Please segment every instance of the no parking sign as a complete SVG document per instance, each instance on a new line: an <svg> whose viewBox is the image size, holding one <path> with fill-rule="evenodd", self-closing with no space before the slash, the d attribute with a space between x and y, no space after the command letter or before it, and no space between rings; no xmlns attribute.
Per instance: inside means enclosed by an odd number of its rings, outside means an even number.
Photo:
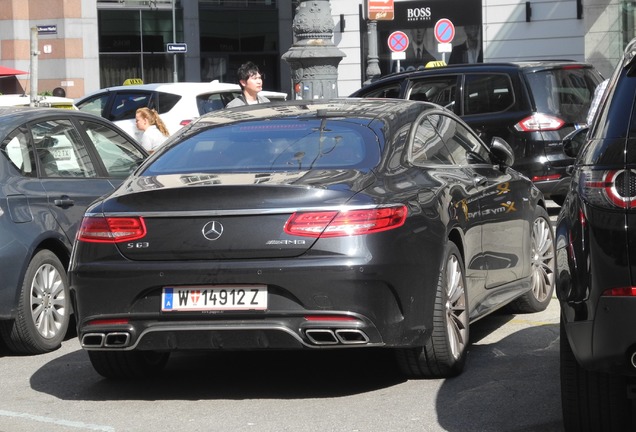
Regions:
<svg viewBox="0 0 636 432"><path fill-rule="evenodd" d="M389 35L388 41L388 45L391 51L396 52L404 52L408 48L409 44L409 38L404 32L400 31L395 31Z"/></svg>
<svg viewBox="0 0 636 432"><path fill-rule="evenodd" d="M397 61L397 68L396 70L400 71L400 60L403 60L407 57L405 52L409 45L409 38L404 32L400 31L395 31L389 35L388 41L388 45L391 51L391 59Z"/></svg>
<svg viewBox="0 0 636 432"><path fill-rule="evenodd" d="M436 40L440 43L450 43L453 39L455 35L455 28L452 22L449 19L443 18L438 20L434 28L434 32Z"/></svg>
<svg viewBox="0 0 636 432"><path fill-rule="evenodd" d="M455 35L455 28L453 24L450 20L446 18L442 18L435 23L434 29L434 33L435 37L439 44L438 47L438 52L442 53L442 61L445 62L445 52L452 52L452 46L450 42L452 41Z"/></svg>

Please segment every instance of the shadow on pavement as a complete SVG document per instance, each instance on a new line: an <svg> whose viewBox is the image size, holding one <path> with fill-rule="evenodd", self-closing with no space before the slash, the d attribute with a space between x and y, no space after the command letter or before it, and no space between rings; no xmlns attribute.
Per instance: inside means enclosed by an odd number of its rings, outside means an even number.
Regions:
<svg viewBox="0 0 636 432"><path fill-rule="evenodd" d="M290 399L338 397L368 392L402 383L406 380L398 373L392 353L388 350L374 349L318 351L294 351L202 353L173 353L166 368L160 377L141 381L121 381L104 379L94 371L85 351L79 350L58 358L46 364L31 377L31 386L34 390L49 394L61 399L102 401L107 400L155 400L246 399L265 398ZM57 380L65 385L51 381L52 376Z"/></svg>
<svg viewBox="0 0 636 432"><path fill-rule="evenodd" d="M439 425L449 432L465 432L468 425L471 431L488 432L562 432L559 371L559 329L557 323L538 326L526 328L492 344L475 345L471 346L465 372L457 378L445 380L437 396L437 410Z"/></svg>
<svg viewBox="0 0 636 432"><path fill-rule="evenodd" d="M113 400L201 400L224 399L235 400L264 398L279 399L334 398L374 391L405 383L405 379L399 374L391 351L380 349L358 349L354 350L205 353L175 353L161 376L152 380L138 381L106 381L94 371L84 350L77 350L48 362L32 376L30 381L32 389L66 400L108 401ZM464 373L457 378L442 380L436 399L436 409L439 425L449 432L477 431L482 432L555 432L562 431L559 394L559 379L558 324L549 324L526 328L492 344L482 342L483 338L515 317L510 315L492 315L470 326L473 339Z"/></svg>

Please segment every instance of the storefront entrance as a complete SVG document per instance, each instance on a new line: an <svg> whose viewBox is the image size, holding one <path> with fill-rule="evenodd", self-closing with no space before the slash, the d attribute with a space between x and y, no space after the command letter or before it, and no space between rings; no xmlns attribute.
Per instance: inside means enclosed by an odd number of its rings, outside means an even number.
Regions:
<svg viewBox="0 0 636 432"><path fill-rule="evenodd" d="M184 41L183 9L178 1L174 16L171 8L155 9L146 7L109 9L105 7L98 9L100 80L101 88L119 85L130 79L141 79L144 83L173 82L175 77L174 71L176 67L178 81L185 81L186 75L191 78L199 76L201 82L216 80L224 82L236 82L236 70L244 62L251 61L259 65L265 78L265 89L280 89L279 17L276 2L266 1L254 4L249 8L224 7L214 2L201 1L198 5L199 46L188 46L188 55L200 57L200 72L191 71L186 74L184 53L167 53L167 43ZM173 21L175 25L176 38L173 34Z"/></svg>

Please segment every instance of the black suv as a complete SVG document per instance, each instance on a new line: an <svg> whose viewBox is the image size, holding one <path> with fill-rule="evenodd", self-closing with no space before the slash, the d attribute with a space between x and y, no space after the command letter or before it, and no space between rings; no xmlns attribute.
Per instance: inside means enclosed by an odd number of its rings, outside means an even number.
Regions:
<svg viewBox="0 0 636 432"><path fill-rule="evenodd" d="M546 196L561 205L569 186L569 178L565 169L574 161L564 154L562 148L562 139L570 132L585 125L587 115L596 86L602 81L601 75L589 64L567 61L530 61L526 62L465 64L431 68L386 76L353 93L353 97L399 98L434 102L452 110L474 129L485 142L490 142L495 135L509 142L515 153L515 168L530 178Z"/></svg>
<svg viewBox="0 0 636 432"><path fill-rule="evenodd" d="M577 159L571 170L572 184L557 220L556 232L557 258L557 293L561 306L561 387L565 431L636 431L636 405L636 104L636 38L629 43L602 96L597 114L589 129L585 128L574 132L564 140L564 151Z"/></svg>

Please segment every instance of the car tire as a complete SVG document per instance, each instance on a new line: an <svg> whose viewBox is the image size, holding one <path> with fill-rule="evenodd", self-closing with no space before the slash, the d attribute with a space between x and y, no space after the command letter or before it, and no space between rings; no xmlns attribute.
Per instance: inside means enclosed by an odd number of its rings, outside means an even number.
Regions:
<svg viewBox="0 0 636 432"><path fill-rule="evenodd" d="M508 310L513 313L533 313L545 310L551 301L555 286L556 276L556 258L554 234L547 211L543 208L538 206L535 211L535 215L532 227L531 238L531 246L532 250L531 289L527 292L515 300L509 305Z"/></svg>
<svg viewBox="0 0 636 432"><path fill-rule="evenodd" d="M88 351L90 361L94 369L101 375L106 378L115 379L140 379L152 377L158 375L164 368L168 361L170 356L170 352L142 351Z"/></svg>
<svg viewBox="0 0 636 432"><path fill-rule="evenodd" d="M564 329L563 319L561 317L560 330L560 372L562 413L565 432L594 432L598 431L613 432L620 432L636 430L632 424L632 404L628 398L627 381L625 377L596 371L589 371L580 366L573 353Z"/></svg>
<svg viewBox="0 0 636 432"><path fill-rule="evenodd" d="M445 256L439 276L433 311L433 327L431 336L424 347L404 348L396 350L397 361L400 368L405 375L414 378L431 378L450 377L458 375L462 372L465 363L469 336L469 321L464 266L461 254L456 246L449 242L445 249Z"/></svg>
<svg viewBox="0 0 636 432"><path fill-rule="evenodd" d="M27 267L20 293L17 315L15 319L0 323L0 332L7 347L10 351L20 354L39 354L52 351L60 347L66 335L69 325L71 312L68 283L65 268L56 255L49 250L40 250L34 256Z"/></svg>

